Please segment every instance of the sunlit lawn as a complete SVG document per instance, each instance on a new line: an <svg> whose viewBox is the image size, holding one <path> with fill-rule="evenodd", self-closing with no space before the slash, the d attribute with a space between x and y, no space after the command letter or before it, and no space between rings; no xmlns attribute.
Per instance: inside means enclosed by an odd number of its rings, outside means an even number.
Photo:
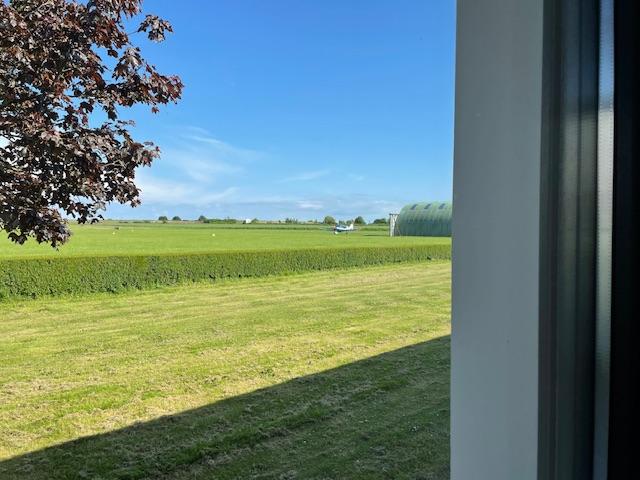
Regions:
<svg viewBox="0 0 640 480"><path fill-rule="evenodd" d="M123 294L0 303L0 479L132 478L433 479L448 479L449 401L450 262L421 263L194 285Z"/></svg>

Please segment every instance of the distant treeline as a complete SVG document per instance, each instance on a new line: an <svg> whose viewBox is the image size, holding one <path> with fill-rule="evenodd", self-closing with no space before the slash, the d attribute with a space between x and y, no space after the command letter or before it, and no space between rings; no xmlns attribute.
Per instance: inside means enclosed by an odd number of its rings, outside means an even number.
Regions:
<svg viewBox="0 0 640 480"><path fill-rule="evenodd" d="M333 225L354 223L357 225L368 225L363 216L358 216L354 219L338 220L329 215L325 216L323 220L302 220L288 217L283 220L260 220L256 218L250 219L237 219L228 217L224 218L211 218L201 215L194 222L209 224L262 224L275 225L284 224L307 225ZM189 222L192 220L184 220L178 216L173 216L170 221L167 216L163 216L158 217L157 221L165 223L171 222ZM379 218L370 223L372 225L388 225L388 218ZM142 222L152 222L149 220L143 220Z"/></svg>

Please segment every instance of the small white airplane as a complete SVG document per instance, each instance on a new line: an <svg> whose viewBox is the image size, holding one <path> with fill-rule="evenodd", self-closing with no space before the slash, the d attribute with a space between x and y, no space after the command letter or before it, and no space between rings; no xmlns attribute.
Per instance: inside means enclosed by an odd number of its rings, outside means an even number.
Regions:
<svg viewBox="0 0 640 480"><path fill-rule="evenodd" d="M347 233L355 230L354 228L354 224L353 222L348 225L349 226L343 225L336 225L334 228L334 234L345 233Z"/></svg>

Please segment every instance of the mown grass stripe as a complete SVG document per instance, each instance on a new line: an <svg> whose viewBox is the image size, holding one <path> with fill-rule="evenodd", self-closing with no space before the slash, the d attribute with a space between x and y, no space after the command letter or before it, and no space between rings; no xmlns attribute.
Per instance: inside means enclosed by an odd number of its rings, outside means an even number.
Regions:
<svg viewBox="0 0 640 480"><path fill-rule="evenodd" d="M74 297L15 300L4 304L0 324L0 479L128 478L216 479L261 478L363 478L374 480L393 478L448 478L448 415L450 262L433 262L349 269L185 285L111 295L104 293Z"/></svg>

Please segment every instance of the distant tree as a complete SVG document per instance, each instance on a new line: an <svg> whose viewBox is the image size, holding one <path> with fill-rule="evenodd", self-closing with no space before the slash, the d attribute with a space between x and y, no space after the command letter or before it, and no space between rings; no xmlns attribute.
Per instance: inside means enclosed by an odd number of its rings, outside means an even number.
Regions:
<svg viewBox="0 0 640 480"><path fill-rule="evenodd" d="M201 215L198 217L198 221L201 222L206 222L207 218L203 215Z"/></svg>
<svg viewBox="0 0 640 480"><path fill-rule="evenodd" d="M373 224L388 224L388 219L386 218L378 218L373 221Z"/></svg>
<svg viewBox="0 0 640 480"><path fill-rule="evenodd" d="M168 220L168 217L163 215L158 217L158 221L165 222L169 221Z"/></svg>
<svg viewBox="0 0 640 480"><path fill-rule="evenodd" d="M334 217L328 215L324 217L323 223L329 225L334 225L337 223Z"/></svg>
<svg viewBox="0 0 640 480"><path fill-rule="evenodd" d="M177 216L172 217L172 221L180 221L182 220L181 217L180 217L176 215Z"/></svg>
<svg viewBox="0 0 640 480"><path fill-rule="evenodd" d="M210 218L206 219L202 222L212 224L232 224L237 223L239 222L235 219L231 218L227 217L223 219L217 218Z"/></svg>
<svg viewBox="0 0 640 480"><path fill-rule="evenodd" d="M366 223L366 222L362 216L359 216L355 218L354 223L357 225L365 225Z"/></svg>
<svg viewBox="0 0 640 480"><path fill-rule="evenodd" d="M286 218L285 221L286 224L296 224L300 223L298 219L292 218Z"/></svg>
<svg viewBox="0 0 640 480"><path fill-rule="evenodd" d="M132 122L118 118L123 109L140 104L148 105L155 114L159 105L177 101L181 96L183 85L179 77L162 75L142 57L140 49L131 42L131 19L141 13L143 0L1 0L0 5L0 146L0 226L12 241L22 245L29 236L55 247L69 240L70 232L65 216L74 217L79 223L96 222L103 218L99 212L111 201L137 206L140 202L139 189L135 182L136 167L150 165L159 155L159 149L150 142L137 142L131 135ZM172 29L170 23L148 14L134 32L142 32L152 41L161 42Z"/></svg>

